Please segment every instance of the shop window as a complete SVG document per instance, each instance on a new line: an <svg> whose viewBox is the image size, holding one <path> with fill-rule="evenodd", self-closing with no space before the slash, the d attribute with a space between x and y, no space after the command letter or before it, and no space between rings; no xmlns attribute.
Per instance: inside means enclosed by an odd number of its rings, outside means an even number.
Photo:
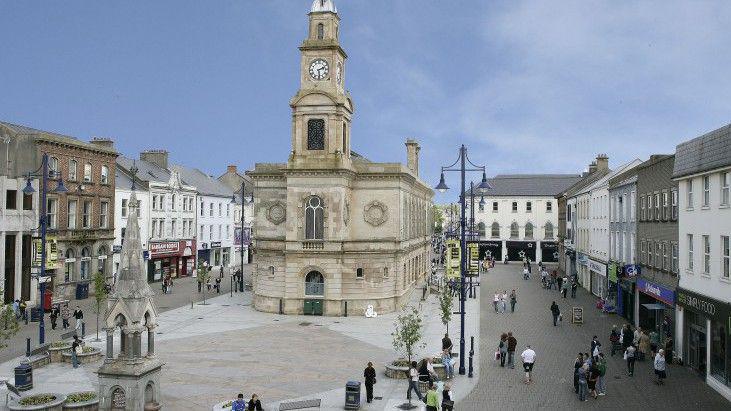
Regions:
<svg viewBox="0 0 731 411"><path fill-rule="evenodd" d="M711 345L710 349L711 355L710 373L712 377L716 379L725 385L729 385L729 376L727 370L727 362L730 356L727 352L728 325L723 321L711 321Z"/></svg>

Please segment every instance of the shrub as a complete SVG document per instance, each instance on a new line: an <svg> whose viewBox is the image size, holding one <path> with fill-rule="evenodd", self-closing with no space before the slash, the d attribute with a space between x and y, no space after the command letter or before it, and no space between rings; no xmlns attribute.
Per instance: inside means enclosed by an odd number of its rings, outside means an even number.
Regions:
<svg viewBox="0 0 731 411"><path fill-rule="evenodd" d="M48 394L39 394L27 397L26 397L19 400L19 404L23 406L41 405L49 403L57 399L56 395Z"/></svg>
<svg viewBox="0 0 731 411"><path fill-rule="evenodd" d="M93 400L97 398L97 393L92 391L87 392L73 393L67 396L66 403L79 403Z"/></svg>

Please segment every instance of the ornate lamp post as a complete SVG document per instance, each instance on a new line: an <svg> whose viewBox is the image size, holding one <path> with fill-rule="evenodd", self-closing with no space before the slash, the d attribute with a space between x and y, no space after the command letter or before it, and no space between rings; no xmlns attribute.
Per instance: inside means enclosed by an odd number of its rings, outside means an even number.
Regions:
<svg viewBox="0 0 731 411"><path fill-rule="evenodd" d="M460 220L461 224L460 230L461 250L460 279L460 355L459 375L463 375L466 373L465 366L465 338L464 334L465 302L465 281L467 268L466 249L466 240L465 231L466 227L465 202L465 179L467 171L482 171L482 182L476 187L479 189L486 189L490 188L486 178L485 170L485 166L475 166L469 159L467 155L467 148L463 145L461 145L458 158L452 165L445 167L441 167L440 183L434 188L443 193L450 188L445 184L444 171L451 171L460 172L461 180L460 198L461 212ZM468 163L474 168L466 168ZM459 168L452 168L459 163Z"/></svg>
<svg viewBox="0 0 731 411"><path fill-rule="evenodd" d="M40 194L41 194L40 203L39 222L41 234L41 265L38 280L40 291L39 299L40 303L39 334L39 345L44 344L45 340L44 307L45 285L48 280L46 273L46 236L48 228L47 206L48 180L59 181L53 192L58 193L64 193L68 191L64 185L59 172L49 170L48 164L49 158L47 152L42 155L42 163L39 168L27 174L27 178L26 187L22 190L26 194L31 194L35 192L31 179L33 177L39 177L41 181Z"/></svg>
<svg viewBox="0 0 731 411"><path fill-rule="evenodd" d="M241 240L240 249L240 268L239 289L243 292L244 258L244 244L245 222L245 206L247 203L245 196L245 187L246 181L242 179L241 186L241 216L240 221L241 227L240 242ZM249 204L253 204L254 200L253 191L248 202ZM236 197L235 192L232 196L232 203L236 205Z"/></svg>

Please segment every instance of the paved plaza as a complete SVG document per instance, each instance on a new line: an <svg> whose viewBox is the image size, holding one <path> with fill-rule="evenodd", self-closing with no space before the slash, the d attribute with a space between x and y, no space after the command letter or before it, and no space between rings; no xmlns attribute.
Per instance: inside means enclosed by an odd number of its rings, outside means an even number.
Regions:
<svg viewBox="0 0 731 411"><path fill-rule="evenodd" d="M608 356L610 344L608 338L612 324L623 324L622 318L612 314L603 314L595 308L595 297L579 287L576 299L562 299L556 290L549 291L541 288L540 277L534 273L530 281L522 280L522 268L520 264L498 265L482 278L481 301L481 377L477 385L467 398L457 404L457 409L478 411L504 409L535 410L584 409L673 410L729 410L731 404L688 369L677 365L668 366L668 379L663 387L653 384L654 375L651 360L636 363L634 378L627 376L625 363L620 353L613 357ZM573 364L578 352L589 352L592 335L598 335L608 359L607 382L607 396L581 404L573 390ZM522 381L524 377L518 357L515 369L502 368L494 359L494 353L497 349L500 333L512 331L518 341L517 357L529 343L537 353L533 384L525 385ZM518 300L515 313L495 314L491 303L493 294L497 290L517 290ZM584 307L584 325L578 326L567 321L572 306ZM554 300L559 304L565 320L559 326L553 327L549 307Z"/></svg>

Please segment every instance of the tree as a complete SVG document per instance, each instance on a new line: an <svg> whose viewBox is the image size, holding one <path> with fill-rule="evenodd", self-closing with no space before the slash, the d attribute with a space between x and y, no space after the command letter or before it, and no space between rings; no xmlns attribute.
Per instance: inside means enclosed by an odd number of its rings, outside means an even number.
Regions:
<svg viewBox="0 0 731 411"><path fill-rule="evenodd" d="M447 328L447 334L448 332L448 326L451 319L452 314L453 296L452 291L449 287L447 283L445 283L439 296L439 301L441 312L441 318L442 322Z"/></svg>
<svg viewBox="0 0 731 411"><path fill-rule="evenodd" d="M444 216L444 211L437 205L433 205L432 212L433 210L434 232L436 234L441 234L443 230Z"/></svg>
<svg viewBox="0 0 731 411"><path fill-rule="evenodd" d="M95 341L100 341L99 336L99 319L101 311L102 306L107 299L108 295L106 284L106 280L103 271L98 271L93 278L93 284L95 296L96 329L96 337Z"/></svg>
<svg viewBox="0 0 731 411"><path fill-rule="evenodd" d="M6 341L13 337L19 330L19 325L11 304L2 304L0 307L0 349L7 347ZM3 291L0 287L0 295L3 295Z"/></svg>
<svg viewBox="0 0 731 411"><path fill-rule="evenodd" d="M420 314L417 309L413 307L408 307L411 309L405 309L403 313L398 316L394 324L395 330L392 334L393 340L392 344L396 351L406 356L410 364L415 348L421 348L425 347L425 343L418 344L422 338L423 321Z"/></svg>
<svg viewBox="0 0 731 411"><path fill-rule="evenodd" d="M203 296L203 301L202 305L207 305L206 300L207 282L211 274L211 270L209 266L205 262L198 265L197 276L197 280L202 284Z"/></svg>

